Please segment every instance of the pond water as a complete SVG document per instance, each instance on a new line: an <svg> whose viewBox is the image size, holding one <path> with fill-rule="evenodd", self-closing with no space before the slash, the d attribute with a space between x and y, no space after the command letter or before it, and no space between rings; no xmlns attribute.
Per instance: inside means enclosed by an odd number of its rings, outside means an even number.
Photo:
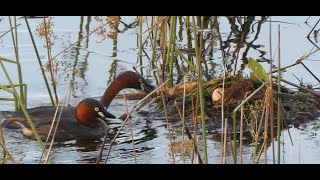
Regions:
<svg viewBox="0 0 320 180"><path fill-rule="evenodd" d="M58 61L64 63L59 65L57 77L58 97L63 100L70 81L72 86L69 104L75 105L82 99L86 97L100 97L114 76L125 70L132 70L132 66L142 67L143 75L150 75L150 79L155 80L150 70L148 57L143 53L143 66L139 66L139 46L137 42L139 29L138 25L134 25L130 28L126 28L120 23L116 49L111 39L102 40L101 36L94 34L73 46L57 57ZM107 163L173 163L170 153L170 142L168 138L168 130L165 125L165 121L158 120L152 121L135 112L132 119L135 154L131 143L130 128L126 126L113 147ZM309 53L314 46L310 43L306 37L320 17L272 17L272 39L274 55L276 59L278 25L280 25L281 33L281 66L286 66L294 63L298 58ZM37 60L27 27L23 18L18 17L17 21L18 27L18 37L19 51L24 83L28 85L28 108L51 104ZM290 128L291 137L293 141L293 146L290 142L287 131L283 132L281 139L282 145L282 163L320 163L320 154L319 119L315 120L309 123L302 125L298 128ZM100 24L94 18L74 16L62 17L51 17L54 24L53 31L56 36L51 54L54 56L89 33ZM101 147L101 142L87 144L74 141L70 141L62 144L54 145L52 159L55 163L94 163ZM11 153L16 163L38 163L41 153L37 142L24 138L19 131L4 129L4 135L7 148ZM269 52L269 23L263 23L259 37L254 44L263 45L256 50L250 50L247 56L262 60L271 58L269 53L261 57L263 52ZM283 75L285 79L298 84L300 83L292 74L302 79L304 83L318 86L318 82L300 65L288 69ZM9 59L16 59L10 33L0 38L0 56ZM209 133L207 137L209 163L220 163L221 143L213 140ZM44 19L41 18L29 19L41 59L46 62L47 52L44 46L46 41L38 37L34 31ZM125 111L125 103L123 99L115 99L107 109L119 118ZM319 53L316 53L304 62L306 66L318 77L320 77L319 64ZM12 102L0 101L0 120L4 119L6 111L14 111L14 106ZM230 26L225 17L219 17L222 38L226 39L230 30ZM19 81L15 65L6 63L5 65L14 83ZM252 145L245 145L244 150L244 163L252 163ZM10 29L8 17L0 17L0 35ZM221 51L216 51L212 58L221 70ZM112 120L110 124L114 131L122 124L122 120ZM1 69L0 74L0 85L8 84L6 79ZM136 17L122 17L122 21L128 24L134 21ZM190 158L184 161L176 157L174 163L190 163ZM136 104L138 100L128 101L129 110ZM268 149L268 162L272 164L271 149ZM10 97L10 95L0 90L0 97ZM230 153L227 158L228 163L234 162ZM147 54L151 55L151 47L145 49ZM126 89L125 93L132 93L138 91ZM185 44L187 38L183 38L179 44ZM109 150L109 144L106 144L104 154ZM148 111L148 105L141 109ZM308 19L309 26L304 22ZM145 32L143 39L148 36ZM152 17L147 17L149 22ZM315 29L320 29L320 24ZM146 24L143 29L147 29ZM244 50L240 50L241 55Z"/></svg>

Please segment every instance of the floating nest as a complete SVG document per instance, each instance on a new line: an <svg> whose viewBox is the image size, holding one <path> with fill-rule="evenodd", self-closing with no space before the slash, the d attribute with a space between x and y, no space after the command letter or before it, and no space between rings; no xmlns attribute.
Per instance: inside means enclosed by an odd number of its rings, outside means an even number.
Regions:
<svg viewBox="0 0 320 180"><path fill-rule="evenodd" d="M202 83L204 95L204 103L205 117L207 133L212 134L219 134L222 126L221 121L222 104L224 111L224 117L227 121L231 133L233 126L233 110L237 108L243 101L247 101L243 105L243 131L247 134L253 136L258 132L259 126L262 133L265 119L269 121L268 125L270 130L270 116L265 116L273 110L273 117L275 126L277 119L277 97L280 97L282 128L287 128L290 123L297 126L303 123L313 120L319 115L320 103L318 92L312 93L304 91L293 91L285 87L281 87L281 93L277 93L277 85L273 85L274 90L271 94L270 88L266 86L262 87L257 93L253 94L262 84L253 82L252 80L241 75L226 77L225 81L224 100L222 103L222 85L223 79L217 79ZM145 113L149 120L166 120L166 115L169 121L181 122L183 109L185 113L184 116L187 123L191 126L200 126L201 123L200 108L197 91L198 82L187 82L175 86L175 87L162 90L166 104L164 109L162 97L159 92L159 96L154 99L152 103L153 108L152 112ZM238 109L236 119L237 131L240 131L240 108ZM182 105L185 100L184 109Z"/></svg>

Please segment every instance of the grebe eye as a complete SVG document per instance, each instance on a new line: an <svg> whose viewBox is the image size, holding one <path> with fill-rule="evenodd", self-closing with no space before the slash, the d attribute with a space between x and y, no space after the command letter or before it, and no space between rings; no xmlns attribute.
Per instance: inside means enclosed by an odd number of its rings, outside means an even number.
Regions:
<svg viewBox="0 0 320 180"><path fill-rule="evenodd" d="M98 109L100 108L96 107L93 109L97 112L100 110Z"/></svg>

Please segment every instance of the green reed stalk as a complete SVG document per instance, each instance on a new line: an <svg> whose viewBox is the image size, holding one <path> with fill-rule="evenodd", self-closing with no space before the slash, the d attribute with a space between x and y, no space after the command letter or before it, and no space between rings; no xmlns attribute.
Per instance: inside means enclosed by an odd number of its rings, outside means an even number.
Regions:
<svg viewBox="0 0 320 180"><path fill-rule="evenodd" d="M171 16L169 38L169 42L167 60L168 58L167 65L168 69L169 67L169 75L168 75L170 79L168 85L170 86L168 87L173 87L173 60L174 56L173 49L174 44L176 35L176 16Z"/></svg>
<svg viewBox="0 0 320 180"><path fill-rule="evenodd" d="M12 94L13 94L13 91L9 89L7 89L11 87L11 85L3 85L5 86L1 85L0 84L0 89L3 89L8 92ZM20 85L18 84L13 84L14 87L18 87ZM1 61L1 57L0 59Z"/></svg>
<svg viewBox="0 0 320 180"><path fill-rule="evenodd" d="M280 100L280 96L278 96L277 101L278 105L277 110L277 134L278 150L278 164L280 164L280 129L281 131L280 124L280 119L281 113L280 111L281 107ZM278 25L278 76L277 80L278 86L278 93L281 93L281 78L280 69L281 65L280 60L280 29L280 25Z"/></svg>
<svg viewBox="0 0 320 180"><path fill-rule="evenodd" d="M181 51L174 46L173 46L175 51L179 56L180 54L180 56L189 66L195 73L198 73L196 67L185 57Z"/></svg>
<svg viewBox="0 0 320 180"><path fill-rule="evenodd" d="M198 72L198 83L200 102L200 109L202 124L203 145L204 153L204 163L207 164L208 162L207 151L206 132L205 122L204 105L204 99L202 83L201 72L200 68L201 66L199 50L197 39L197 37L195 19L193 15L192 19L193 29L193 33L195 48L197 64Z"/></svg>
<svg viewBox="0 0 320 180"><path fill-rule="evenodd" d="M23 83L21 67L19 59L18 42L17 32L17 28L15 28L14 29L14 33L12 30L11 33L14 49L16 59L16 63L18 72L18 80L20 85L19 87L20 91L20 95L21 99L25 100L24 95L23 89L22 85ZM11 19L11 17L8 17L11 30L12 28L13 30ZM22 109L18 107L20 106L16 106L15 111L18 111ZM14 26L16 27L16 17L14 17ZM25 102L24 104L26 104Z"/></svg>
<svg viewBox="0 0 320 180"><path fill-rule="evenodd" d="M26 86L24 86L24 90L22 86L23 86L23 82L21 66L20 61L19 54L18 37L17 32L17 28L13 28L15 29L15 37L16 43L15 41L16 47L16 52L17 56L16 54L17 68L18 72L19 84L21 85L20 88L20 97L25 100L24 101L25 107L27 107L27 97L26 99L27 94L26 90ZM16 16L14 16L14 26L17 27L16 18Z"/></svg>
<svg viewBox="0 0 320 180"><path fill-rule="evenodd" d="M153 25L152 23L153 29L153 33L152 48L152 56L151 58L152 68L155 69L155 58L156 50L155 52L156 47L156 43L157 31L158 30L157 26L153 26ZM157 20L154 22L158 23L156 22L160 19L158 17Z"/></svg>
<svg viewBox="0 0 320 180"><path fill-rule="evenodd" d="M14 101L16 99L12 98L0 98L0 101Z"/></svg>
<svg viewBox="0 0 320 180"><path fill-rule="evenodd" d="M224 127L225 121L224 104L225 92L224 94L225 89L226 75L227 66L226 68L226 56L224 51L223 48L220 48L223 62L223 79L222 86L223 90L222 94L221 113L221 130L222 128L221 137L221 142L223 142L223 144L227 144L225 143L226 141L227 135L228 134L224 133L225 125ZM220 45L220 47L223 47L223 43L220 31L218 20L217 16L215 16L216 28L218 34ZM225 145L222 145L221 148L221 163L224 164L225 164L226 155L225 151L226 153Z"/></svg>
<svg viewBox="0 0 320 180"><path fill-rule="evenodd" d="M164 80L168 78L165 75L167 59L167 53L168 49L166 44L167 42L167 31L166 24L168 20L168 17L166 16L165 15L164 20L161 21L160 32L160 47L163 49L162 54L162 62L163 60L161 67L162 65L161 70L162 72L161 77L162 81L166 81Z"/></svg>
<svg viewBox="0 0 320 180"><path fill-rule="evenodd" d="M15 37L16 37L16 39L15 40L17 41L15 42L17 46L17 48L18 48L18 38L17 38L18 36L17 36L17 28L14 28L15 29ZM16 16L14 16L14 27L17 27ZM18 49L17 50L18 50Z"/></svg>
<svg viewBox="0 0 320 180"><path fill-rule="evenodd" d="M155 18L154 16L153 16L151 16L151 27L153 27L157 24L155 22L154 24ZM150 40L151 41L153 37L154 39L154 34L152 34L151 33ZM148 28L149 30L149 25ZM151 32L153 33L153 31ZM152 45L152 44L151 43L151 45Z"/></svg>
<svg viewBox="0 0 320 180"><path fill-rule="evenodd" d="M13 84L10 77L5 68L1 60L0 59L0 64L5 75L9 83L10 84L15 97L16 97L18 102L19 102L21 108L29 124L36 139L41 149L47 154L47 153L43 144L43 143L40 138L38 133L37 132L33 123L26 109L26 107L22 99L19 97L17 92L13 85ZM49 162L50 163L52 163L51 159Z"/></svg>
<svg viewBox="0 0 320 180"><path fill-rule="evenodd" d="M14 93L13 95L14 99L14 104L15 110L16 112L19 108L19 102L16 95Z"/></svg>
<svg viewBox="0 0 320 180"><path fill-rule="evenodd" d="M173 28L173 32L171 42L171 55L170 59L169 76L169 78L170 76L173 84L173 63L174 63L173 61L177 59L173 57L175 57L174 50L173 46L175 46L176 35L177 23L177 16L173 16L174 21ZM179 66L178 61L175 61L176 63L177 72L181 71L180 70Z"/></svg>
<svg viewBox="0 0 320 180"><path fill-rule="evenodd" d="M159 19L159 17L157 17L156 21L153 21L153 18L152 20L153 23L150 25L153 26L153 32L152 49L152 55L151 59L152 69L157 69L157 68L156 64L157 65L155 61L156 55L156 41L157 37L158 25L157 26ZM157 86L158 84L159 86L158 78L155 78ZM154 77L158 76L157 75L155 70L154 73ZM159 78L160 80L160 77Z"/></svg>
<svg viewBox="0 0 320 180"><path fill-rule="evenodd" d="M33 37L30 26L29 25L28 21L25 15L24 17L25 21L30 35L30 37L32 41L33 46L36 54L39 65L44 79L48 93L50 97L51 102L54 107L55 103L56 102L54 102L52 94L47 80L44 70L39 54Z"/></svg>
<svg viewBox="0 0 320 180"><path fill-rule="evenodd" d="M0 100L9 101L14 101L15 110L19 109L18 108L18 104L17 102L18 102L15 96L14 97L14 93L13 90L9 89L9 87L0 85L0 91L1 89L13 95L13 98L0 98ZM0 57L0 61L2 60Z"/></svg>
<svg viewBox="0 0 320 180"><path fill-rule="evenodd" d="M8 85L4 86L0 85L0 91L1 89L3 90L13 95L14 95L14 92L10 89L8 89L12 86ZM16 107L18 104L17 105L17 100L15 96L13 97L15 98L0 98L0 100L7 101L16 101L14 102ZM23 90L25 94L24 98L26 98L22 101L27 102L26 100L27 98L27 86L26 84L22 84L21 86L23 87ZM14 84L13 83L13 87L19 87L21 85ZM26 103L25 106L27 107ZM1 58L0 60L1 62Z"/></svg>
<svg viewBox="0 0 320 180"><path fill-rule="evenodd" d="M166 69L169 69L169 59L172 59L170 58L171 52L171 45L172 39L173 23L173 17L170 17L170 21L169 25L170 23L169 34L169 40L167 48L166 61L166 65L165 63ZM171 84L171 79L168 83L168 86L171 87L173 86L169 84ZM169 77L170 78L171 78L170 74Z"/></svg>
<svg viewBox="0 0 320 180"><path fill-rule="evenodd" d="M200 57L201 59L204 55L205 49L203 34L204 24L205 19L204 21L204 16L201 16L201 29L199 37L200 51L201 52ZM208 66L206 61L201 62L204 64L205 72L208 73Z"/></svg>
<svg viewBox="0 0 320 180"><path fill-rule="evenodd" d="M179 21L178 20L179 24L179 29L177 34L178 38L176 38L180 40L178 41L182 41L183 39L183 30L184 32L183 24L184 24L183 20L183 16L179 16L177 17Z"/></svg>
<svg viewBox="0 0 320 180"><path fill-rule="evenodd" d="M24 101L23 102L25 103L25 107L27 107L27 84L23 84L24 88L24 93L25 93L24 97Z"/></svg>
<svg viewBox="0 0 320 180"><path fill-rule="evenodd" d="M187 42L187 46L190 50L192 47L191 35L190 24L190 16L187 16L186 19L186 26ZM188 54L188 60L191 62L193 62L192 55Z"/></svg>
<svg viewBox="0 0 320 180"><path fill-rule="evenodd" d="M1 57L0 56L0 60L4 61L5 62L14 63L12 64L17 64L17 62L13 60L8 59Z"/></svg>
<svg viewBox="0 0 320 180"><path fill-rule="evenodd" d="M140 65L142 65L142 50L143 46L142 37L142 16L139 16L138 20L139 22L139 53Z"/></svg>
<svg viewBox="0 0 320 180"><path fill-rule="evenodd" d="M1 57L0 56L0 61L3 61L11 63L16 64L18 68L18 73L19 71L20 63L17 61L12 60ZM14 97L13 99L14 103L15 111L17 111L21 110L21 109L17 100L15 96ZM1 86L0 84L0 89L2 89L12 94L13 95L14 95L13 91L12 91L6 88L12 87L8 85L6 86ZM24 84L14 84L14 87L18 87L22 88L23 85L24 87ZM26 105L26 98L22 98L24 99L25 107ZM21 74L21 69L20 71L20 76ZM22 97L26 97L26 95L25 95ZM14 40L13 43L15 43ZM24 91L25 93L27 92L25 91ZM1 99L4 100L6 99ZM11 29L13 29L12 27ZM18 65L19 63L19 67ZM22 94L23 95L23 91Z"/></svg>

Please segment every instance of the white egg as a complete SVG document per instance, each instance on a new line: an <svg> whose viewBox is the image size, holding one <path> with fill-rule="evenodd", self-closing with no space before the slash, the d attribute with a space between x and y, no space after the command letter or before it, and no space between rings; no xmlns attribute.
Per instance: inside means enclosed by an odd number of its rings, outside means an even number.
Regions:
<svg viewBox="0 0 320 180"><path fill-rule="evenodd" d="M219 101L222 97L223 89L221 88L217 88L213 91L212 96L212 101L215 102Z"/></svg>

